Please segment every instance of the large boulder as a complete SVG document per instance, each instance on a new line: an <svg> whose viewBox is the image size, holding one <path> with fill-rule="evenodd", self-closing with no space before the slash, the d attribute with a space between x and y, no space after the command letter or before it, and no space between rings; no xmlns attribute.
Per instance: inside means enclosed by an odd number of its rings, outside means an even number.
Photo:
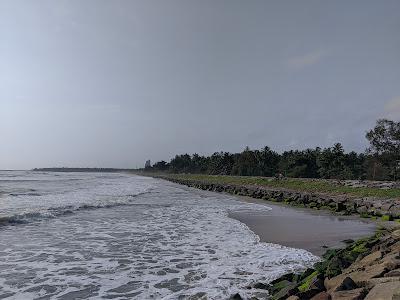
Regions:
<svg viewBox="0 0 400 300"><path fill-rule="evenodd" d="M357 288L357 286L355 282L349 277L345 277L340 283L339 285L332 289L332 291L338 291L351 290Z"/></svg>
<svg viewBox="0 0 400 300"><path fill-rule="evenodd" d="M311 298L310 300L331 300L331 295L326 292L320 292L320 293Z"/></svg>
<svg viewBox="0 0 400 300"><path fill-rule="evenodd" d="M298 297L302 300L308 300L315 296L316 295L322 291L318 289L308 289L308 290L301 292L299 292L295 295Z"/></svg>
<svg viewBox="0 0 400 300"><path fill-rule="evenodd" d="M260 282L255 282L257 283L254 283L251 287L255 289L262 289L266 290L268 289L268 285L265 284Z"/></svg>
<svg viewBox="0 0 400 300"><path fill-rule="evenodd" d="M376 251L366 256L360 260L356 265L369 266L373 264L377 261L382 258L382 252L380 251Z"/></svg>
<svg viewBox="0 0 400 300"><path fill-rule="evenodd" d="M398 282L390 282L378 284L373 288L371 290L367 295L365 299L366 300L400 300L400 281L396 281Z"/></svg>
<svg viewBox="0 0 400 300"><path fill-rule="evenodd" d="M275 300L283 300L293 295L296 295L299 291L297 287L297 283L290 283L276 293L274 294L272 298Z"/></svg>
<svg viewBox="0 0 400 300"><path fill-rule="evenodd" d="M355 289L357 286L355 282L349 277L345 274L342 274L330 279L325 279L324 283L326 290L331 292Z"/></svg>
<svg viewBox="0 0 400 300"><path fill-rule="evenodd" d="M339 291L331 293L331 299L334 300L362 300L364 297L366 293L364 289L363 288L360 288L356 289L343 291Z"/></svg>
<svg viewBox="0 0 400 300"><path fill-rule="evenodd" d="M341 285L344 279L348 277L346 274L341 274L339 275L334 277L329 279L330 278L325 278L324 283L325 289L328 291L335 289L336 289L337 286Z"/></svg>
<svg viewBox="0 0 400 300"><path fill-rule="evenodd" d="M384 273L387 272L387 268L386 268L385 264L381 263L383 264L373 265L368 267L364 270L357 271L349 274L347 274L357 285L362 287L366 285L372 278L377 278L383 276Z"/></svg>
<svg viewBox="0 0 400 300"><path fill-rule="evenodd" d="M383 277L379 278L374 278L370 280L365 284L365 288L370 290L371 289L375 286L381 284L385 283L400 282L400 277Z"/></svg>
<svg viewBox="0 0 400 300"><path fill-rule="evenodd" d="M384 277L400 277L400 269L396 269L394 270L387 272L389 273L384 274Z"/></svg>

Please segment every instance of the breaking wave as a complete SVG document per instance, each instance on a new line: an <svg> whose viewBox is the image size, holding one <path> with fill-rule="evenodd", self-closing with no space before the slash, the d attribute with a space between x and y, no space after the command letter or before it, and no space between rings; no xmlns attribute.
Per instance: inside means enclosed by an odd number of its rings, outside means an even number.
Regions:
<svg viewBox="0 0 400 300"><path fill-rule="evenodd" d="M9 174L4 171L0 173L0 189L1 193L0 204L2 208L0 212L0 226L11 225L24 224L35 221L54 218L73 213L78 211L127 205L134 205L133 200L138 196L146 193L150 193L153 187L148 182L147 178L142 178L138 181L132 182L129 176L124 176L120 174L110 174L106 176L99 176L98 174L82 173L77 173L73 174L69 173L62 174L54 173L40 173L36 175L31 172L16 172L17 174Z"/></svg>

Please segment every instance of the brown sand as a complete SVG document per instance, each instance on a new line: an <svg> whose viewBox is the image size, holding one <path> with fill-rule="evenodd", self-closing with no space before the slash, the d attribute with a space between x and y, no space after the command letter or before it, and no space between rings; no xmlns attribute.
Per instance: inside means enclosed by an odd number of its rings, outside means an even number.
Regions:
<svg viewBox="0 0 400 300"><path fill-rule="evenodd" d="M321 211L317 211L310 209L294 208L273 203L264 200L260 200L246 197L240 197L245 201L265 205L273 209L270 211L231 212L229 216L244 223L254 232L259 236L262 242L274 243L286 246L305 249L316 255L320 256L326 251L326 247L332 248L344 246L342 241L346 239L357 239L363 237L370 236L376 228L376 224L361 219L357 217L334 216L328 212Z"/></svg>

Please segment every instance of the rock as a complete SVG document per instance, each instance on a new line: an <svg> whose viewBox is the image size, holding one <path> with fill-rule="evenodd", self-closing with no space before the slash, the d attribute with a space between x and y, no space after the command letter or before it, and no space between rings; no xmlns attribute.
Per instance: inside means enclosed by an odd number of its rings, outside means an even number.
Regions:
<svg viewBox="0 0 400 300"><path fill-rule="evenodd" d="M357 288L357 286L355 282L349 277L345 274L341 274L331 279L325 279L324 285L325 285L326 290L335 292L336 291L350 290L356 288Z"/></svg>
<svg viewBox="0 0 400 300"><path fill-rule="evenodd" d="M243 298L239 295L241 294L237 293L233 295L228 299L231 300L243 300Z"/></svg>
<svg viewBox="0 0 400 300"><path fill-rule="evenodd" d="M342 274L342 276L347 276L351 278L356 284L357 286L364 287L371 279L381 277L388 271L386 263L380 263L382 264L378 264L367 267L365 270L361 270L348 273Z"/></svg>
<svg viewBox="0 0 400 300"><path fill-rule="evenodd" d="M337 286L332 290L334 291L338 291L351 290L357 288L357 286L353 280L349 277L345 277L338 286Z"/></svg>
<svg viewBox="0 0 400 300"><path fill-rule="evenodd" d="M396 239L400 239L400 229L393 231L391 235L392 235L392 237Z"/></svg>
<svg viewBox="0 0 400 300"><path fill-rule="evenodd" d="M272 294L274 294L286 287L289 286L293 285L293 283L292 282L285 279L281 280L277 280L270 283L272 284L268 287L268 291Z"/></svg>
<svg viewBox="0 0 400 300"><path fill-rule="evenodd" d="M320 290L324 290L324 283L323 279L319 278L321 277L315 277L317 278L313 278L310 284L309 288L312 289Z"/></svg>
<svg viewBox="0 0 400 300"><path fill-rule="evenodd" d="M367 266L372 264L378 260L382 258L382 252L380 251L376 251L366 256L359 261L359 264Z"/></svg>
<svg viewBox="0 0 400 300"><path fill-rule="evenodd" d="M295 276L295 274L293 273L288 273L276 279L271 282L270 281L270 285L275 285L277 283L283 281L281 280L293 281L293 279Z"/></svg>
<svg viewBox="0 0 400 300"><path fill-rule="evenodd" d="M365 286L368 281L373 278L381 277L385 271L385 269L383 268L378 268L376 269L372 268L374 269L367 271L366 269L365 271L355 272L351 274L349 274L356 284L360 286Z"/></svg>
<svg viewBox="0 0 400 300"><path fill-rule="evenodd" d="M278 300L283 300L293 295L296 295L299 291L297 287L297 283L291 283L289 284L280 290L278 292L273 294L273 299Z"/></svg>
<svg viewBox="0 0 400 300"><path fill-rule="evenodd" d="M367 295L365 299L366 300L399 300L400 298L400 282L389 282L385 283L377 284Z"/></svg>
<svg viewBox="0 0 400 300"><path fill-rule="evenodd" d="M298 280L302 280L306 278L315 272L315 269L309 268L307 268L301 275L300 279Z"/></svg>
<svg viewBox="0 0 400 300"><path fill-rule="evenodd" d="M355 289L346 291L339 291L331 293L331 299L334 300L360 300L364 298L365 294L365 290L362 288L357 288L359 289Z"/></svg>
<svg viewBox="0 0 400 300"><path fill-rule="evenodd" d="M256 283L252 286L252 288L257 289L264 289L264 290L268 289L268 285L258 282Z"/></svg>
<svg viewBox="0 0 400 300"><path fill-rule="evenodd" d="M400 277L382 277L380 278L375 278L371 279L367 282L364 285L364 287L368 289L372 289L375 286L379 284L391 282L400 282Z"/></svg>
<svg viewBox="0 0 400 300"><path fill-rule="evenodd" d="M329 277L330 278L334 277L342 273L342 270L350 266L351 262L346 258L339 256L335 256L329 260L329 257L326 267L325 272L325 276Z"/></svg>
<svg viewBox="0 0 400 300"><path fill-rule="evenodd" d="M310 299L322 291L318 289L308 289L308 290L301 292L297 293L296 296L297 296L302 300Z"/></svg>
<svg viewBox="0 0 400 300"><path fill-rule="evenodd" d="M394 270L387 272L389 273L384 274L384 277L399 277L400 275L400 269L396 269Z"/></svg>
<svg viewBox="0 0 400 300"><path fill-rule="evenodd" d="M400 241L395 242L391 247L390 247L392 251L397 251L399 254L400 250Z"/></svg>
<svg viewBox="0 0 400 300"><path fill-rule="evenodd" d="M320 293L311 298L310 300L331 300L331 296L326 292L320 292Z"/></svg>
<svg viewBox="0 0 400 300"><path fill-rule="evenodd" d="M346 274L342 274L337 276L336 276L330 279L329 278L325 278L324 283L325 288L327 291L331 290L340 285L345 278L348 277Z"/></svg>
<svg viewBox="0 0 400 300"><path fill-rule="evenodd" d="M344 273L350 273L356 271L364 270L365 268L377 263L382 257L383 255L384 254L380 251L376 251L366 256L359 260L355 260L357 261L350 266L350 267L345 270L344 269Z"/></svg>
<svg viewBox="0 0 400 300"><path fill-rule="evenodd" d="M353 239L346 239L342 241L343 243L347 244L351 244L355 242Z"/></svg>

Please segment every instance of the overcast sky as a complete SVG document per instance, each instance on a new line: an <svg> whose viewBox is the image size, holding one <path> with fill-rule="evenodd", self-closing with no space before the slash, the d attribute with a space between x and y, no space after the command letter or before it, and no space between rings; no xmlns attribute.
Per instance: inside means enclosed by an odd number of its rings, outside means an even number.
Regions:
<svg viewBox="0 0 400 300"><path fill-rule="evenodd" d="M335 142L341 142L347 150L364 151L366 146L365 133L381 116L400 120L400 1L309 1L161 0L157 1L47 0L0 0L0 169L23 169L37 167L65 166L142 167L146 159L168 160L177 153L192 153L209 154L216 151L241 151L247 145L255 149L267 145L278 151L319 146L330 146Z"/></svg>

